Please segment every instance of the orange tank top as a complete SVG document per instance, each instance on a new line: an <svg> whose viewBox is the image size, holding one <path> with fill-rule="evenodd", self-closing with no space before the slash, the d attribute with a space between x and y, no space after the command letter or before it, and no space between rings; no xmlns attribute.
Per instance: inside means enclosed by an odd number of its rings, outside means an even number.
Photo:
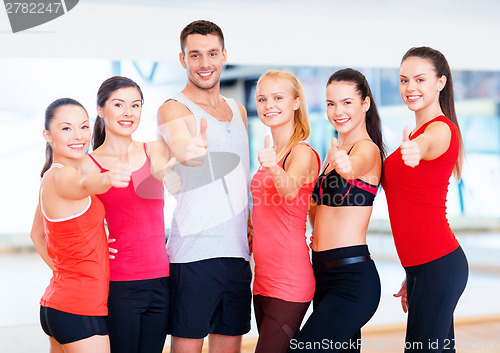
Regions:
<svg viewBox="0 0 500 353"><path fill-rule="evenodd" d="M101 202L94 196L89 196L89 204L85 209L76 215L67 218L54 220L46 217L41 202L45 235L48 253L54 265L53 276L40 302L42 306L73 314L91 316L107 316L107 304L109 284L109 250L104 225L105 210Z"/></svg>
<svg viewBox="0 0 500 353"><path fill-rule="evenodd" d="M312 193L316 180L302 186L294 200L286 200L278 192L270 175L264 169L259 169L251 181L251 189L253 209L252 216L254 233L253 248L255 267L253 294L266 296L292 302L309 302L313 298L315 286L315 280L305 235L307 215ZM282 169L290 150L278 164ZM320 162L318 154L313 150L316 155L319 166Z"/></svg>

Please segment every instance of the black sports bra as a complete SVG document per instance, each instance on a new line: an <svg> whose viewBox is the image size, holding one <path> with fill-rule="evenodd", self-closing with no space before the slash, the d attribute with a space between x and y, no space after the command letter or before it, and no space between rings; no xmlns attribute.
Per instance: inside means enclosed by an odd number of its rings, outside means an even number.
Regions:
<svg viewBox="0 0 500 353"><path fill-rule="evenodd" d="M318 178L312 194L312 199L319 205L324 205L332 207L353 206L372 206L378 189L378 185L373 185L359 179L351 180L346 180L334 169L326 175L325 172L329 165L328 163L325 168Z"/></svg>

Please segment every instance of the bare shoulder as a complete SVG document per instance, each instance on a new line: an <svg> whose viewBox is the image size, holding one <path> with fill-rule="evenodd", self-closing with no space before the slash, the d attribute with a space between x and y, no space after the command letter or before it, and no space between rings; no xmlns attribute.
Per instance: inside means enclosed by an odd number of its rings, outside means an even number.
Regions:
<svg viewBox="0 0 500 353"><path fill-rule="evenodd" d="M183 104L175 100L171 99L161 105L158 110L157 119L159 124L162 123L173 121L180 118L186 117L192 115L191 111Z"/></svg>
<svg viewBox="0 0 500 353"><path fill-rule="evenodd" d="M317 161L316 155L314 151L310 146L303 144L297 144L291 149L288 159L290 159L289 163L297 163L305 165L309 165L312 163Z"/></svg>
<svg viewBox="0 0 500 353"><path fill-rule="evenodd" d="M43 190L47 185L48 185L52 184L54 181L54 173L60 169L61 168L53 168L49 170L48 170L44 173L43 177L41 180L41 186Z"/></svg>
<svg viewBox="0 0 500 353"><path fill-rule="evenodd" d="M425 129L424 133L427 134L432 135L432 137L437 138L449 138L451 135L451 130L447 123L440 121L437 121L430 123Z"/></svg>
<svg viewBox="0 0 500 353"><path fill-rule="evenodd" d="M287 173L294 176L303 182L310 182L314 180L317 176L319 172L320 167L318 159L315 153L312 148L306 145L302 144L296 144L292 149L288 157L285 162L284 168Z"/></svg>
<svg viewBox="0 0 500 353"><path fill-rule="evenodd" d="M294 146L291 151L291 155L294 154L299 155L303 155L315 157L315 153L313 149L313 148L308 145L301 143L299 143Z"/></svg>
<svg viewBox="0 0 500 353"><path fill-rule="evenodd" d="M162 140L156 140L152 141L146 142L147 148L154 149L160 149L166 147L166 145L164 141Z"/></svg>
<svg viewBox="0 0 500 353"><path fill-rule="evenodd" d="M373 141L369 140L361 140L357 142L356 142L352 149L350 155L359 155L357 154L363 155L368 157L379 156L380 154L380 150L379 148Z"/></svg>
<svg viewBox="0 0 500 353"><path fill-rule="evenodd" d="M247 112L245 108L241 103L237 102L236 102L238 106L240 113L242 117L242 119L245 124L246 127L247 125Z"/></svg>
<svg viewBox="0 0 500 353"><path fill-rule="evenodd" d="M79 174L76 169L70 166L66 166L62 168L53 168L56 169L52 171L52 179L55 183L57 185L64 185L67 183L71 182L75 177L79 176Z"/></svg>
<svg viewBox="0 0 500 353"><path fill-rule="evenodd" d="M157 154L157 153L164 154L168 151L168 148L164 140L157 140L153 141L150 141L146 143L146 147L147 149L148 155Z"/></svg>
<svg viewBox="0 0 500 353"><path fill-rule="evenodd" d="M82 158L81 163L81 173L84 174L95 174L100 172L100 169L96 164L90 157L89 155L86 155Z"/></svg>
<svg viewBox="0 0 500 353"><path fill-rule="evenodd" d="M374 185L378 185L380 179L382 164L382 157L378 147L372 140L362 140L355 143L350 154L349 154L352 166L352 172L349 176L350 179L357 179L357 178Z"/></svg>
<svg viewBox="0 0 500 353"><path fill-rule="evenodd" d="M448 148L450 144L452 137L452 132L450 127L447 123L440 121L436 121L429 124L421 135L415 138L416 141L418 141L421 148L424 152L422 152L422 159L427 160L431 160L436 158L442 155Z"/></svg>

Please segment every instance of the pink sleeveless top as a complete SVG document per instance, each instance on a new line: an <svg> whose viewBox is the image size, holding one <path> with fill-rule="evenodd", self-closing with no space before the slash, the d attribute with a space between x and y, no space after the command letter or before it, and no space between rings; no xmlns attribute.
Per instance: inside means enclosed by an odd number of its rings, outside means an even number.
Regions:
<svg viewBox="0 0 500 353"><path fill-rule="evenodd" d="M96 195L101 201L105 208L105 216L109 232L109 239L117 239L110 246L118 250L115 259L110 260L110 281L122 281L152 279L169 276L169 261L167 256L164 220L164 187L162 183L153 177L150 171L149 156L142 167L132 173L132 178L127 188L117 188L113 187L103 194ZM100 169L101 173L109 171L104 168L89 154L89 156Z"/></svg>
<svg viewBox="0 0 500 353"><path fill-rule="evenodd" d="M314 296L315 281L309 254L309 248L305 237L307 216L312 193L316 180L302 186L295 198L289 201L281 197L276 188L270 175L263 169L259 169L253 178L250 185L253 203L252 217L254 230L253 251L255 267L253 294L276 298L290 302L310 302ZM291 150L277 163L283 168L284 162ZM313 150L318 160L320 166L320 159L317 153ZM301 143L311 147L302 141Z"/></svg>

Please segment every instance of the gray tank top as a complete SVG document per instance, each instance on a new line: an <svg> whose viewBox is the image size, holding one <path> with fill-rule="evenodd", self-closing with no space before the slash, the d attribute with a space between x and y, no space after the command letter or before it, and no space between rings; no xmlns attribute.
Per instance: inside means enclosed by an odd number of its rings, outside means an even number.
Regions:
<svg viewBox="0 0 500 353"><path fill-rule="evenodd" d="M197 134L200 128L200 119L206 116L207 124L208 154L203 165L198 167L188 167L177 164L175 170L182 178L182 191L175 195L177 203L173 216L167 248L170 263L183 263L222 257L240 257L249 260L247 234L248 201L249 189L249 151L247 131L237 104L233 99L222 97L232 111L232 118L230 122L220 122L179 92L173 99L185 105L195 117Z"/></svg>

